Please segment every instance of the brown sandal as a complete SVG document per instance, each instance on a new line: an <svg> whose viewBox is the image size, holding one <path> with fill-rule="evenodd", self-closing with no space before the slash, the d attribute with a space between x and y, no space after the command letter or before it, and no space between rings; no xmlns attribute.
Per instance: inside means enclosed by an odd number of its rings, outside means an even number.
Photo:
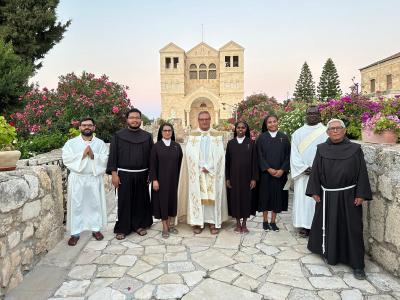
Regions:
<svg viewBox="0 0 400 300"><path fill-rule="evenodd" d="M241 226L236 226L234 230L235 233L240 234L242 230Z"/></svg>
<svg viewBox="0 0 400 300"><path fill-rule="evenodd" d="M219 233L219 231L216 227L215 229L215 225L211 226L212 225L209 225L210 233L213 235L215 235Z"/></svg>
<svg viewBox="0 0 400 300"><path fill-rule="evenodd" d="M122 240L126 238L126 235L122 233L117 233L116 236L117 241L118 240Z"/></svg>
<svg viewBox="0 0 400 300"><path fill-rule="evenodd" d="M194 234L200 234L202 232L202 228L199 226L194 226L193 229Z"/></svg>
<svg viewBox="0 0 400 300"><path fill-rule="evenodd" d="M147 231L145 229L141 228L140 227L137 231L136 229L136 233L141 236L143 236L147 234Z"/></svg>

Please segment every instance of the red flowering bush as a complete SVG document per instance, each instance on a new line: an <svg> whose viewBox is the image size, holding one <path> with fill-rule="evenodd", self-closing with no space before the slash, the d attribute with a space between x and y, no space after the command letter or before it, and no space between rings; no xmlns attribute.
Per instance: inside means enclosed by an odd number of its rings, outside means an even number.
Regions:
<svg viewBox="0 0 400 300"><path fill-rule="evenodd" d="M281 109L281 105L278 103L274 97L269 97L265 94L254 94L241 101L236 108L237 120L243 120L247 122L251 130L251 136L254 140L261 131L263 121L266 116L270 114L276 114ZM233 117L229 119L230 123L234 124L235 120L235 111Z"/></svg>
<svg viewBox="0 0 400 300"><path fill-rule="evenodd" d="M31 134L42 134L57 133L68 134L70 128L78 128L80 118L89 116L94 118L97 126L97 136L107 141L109 141L114 132L124 126L125 122L123 114L131 107L130 101L127 97L126 91L129 87L110 81L106 75L96 78L94 74L83 72L80 77L72 73L60 77L57 89L51 91L44 87L41 91L37 87L20 98L20 100L24 106L24 110L15 113L10 116L16 127L19 136L27 138Z"/></svg>

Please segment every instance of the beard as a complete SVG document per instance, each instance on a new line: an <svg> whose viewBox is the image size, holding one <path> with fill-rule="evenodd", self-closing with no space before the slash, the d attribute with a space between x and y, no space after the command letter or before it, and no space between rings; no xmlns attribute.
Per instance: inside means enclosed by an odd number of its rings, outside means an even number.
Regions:
<svg viewBox="0 0 400 300"><path fill-rule="evenodd" d="M136 130L140 128L140 125L136 126L135 126L128 124L128 127L131 129Z"/></svg>
<svg viewBox="0 0 400 300"><path fill-rule="evenodd" d="M92 130L85 130L81 131L81 134L87 137L88 137L92 136L93 132Z"/></svg>

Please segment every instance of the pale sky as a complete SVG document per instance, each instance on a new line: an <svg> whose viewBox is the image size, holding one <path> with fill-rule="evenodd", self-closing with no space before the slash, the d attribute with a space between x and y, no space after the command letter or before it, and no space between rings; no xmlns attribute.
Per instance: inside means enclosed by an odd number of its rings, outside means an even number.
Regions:
<svg viewBox="0 0 400 300"><path fill-rule="evenodd" d="M42 87L56 88L59 76L71 72L79 74L84 70L98 75L105 74L112 80L130 87L129 95L134 105L149 117L158 117L160 112L159 50L171 41L187 51L201 42L201 24L204 24L204 42L217 49L232 39L245 48L245 96L258 92L263 92L282 101L292 95L303 63L307 60L317 86L324 62L327 58L332 57L340 76L342 91L348 92L353 75L359 83L359 68L391 55L400 51L400 26L398 22L400 7L400 0L338 0L334 1L314 0L282 0L278 1L260 0L235 1L231 0L144 0L140 1L132 0L61 0L58 9L58 16L62 22L72 18L72 23L65 34L64 39L47 54L43 62L43 66L32 80Z"/></svg>

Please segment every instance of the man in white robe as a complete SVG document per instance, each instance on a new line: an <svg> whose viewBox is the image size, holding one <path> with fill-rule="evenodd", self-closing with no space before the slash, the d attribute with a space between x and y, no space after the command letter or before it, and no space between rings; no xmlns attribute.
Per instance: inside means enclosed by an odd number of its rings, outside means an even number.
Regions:
<svg viewBox="0 0 400 300"><path fill-rule="evenodd" d="M292 215L294 227L300 228L300 235L304 237L308 236L313 218L315 209L315 202L312 198L305 195L307 185L311 172L311 168L316 152L318 144L325 142L328 137L326 133L326 128L320 121L320 114L317 106L310 106L306 112L306 124L294 132L292 136L292 141L290 161L291 165L291 176L294 182L293 208Z"/></svg>
<svg viewBox="0 0 400 300"><path fill-rule="evenodd" d="M106 204L103 177L105 173L108 157L108 146L100 139L96 138L93 134L95 128L95 124L93 118L83 118L80 123L80 127L81 135L67 141L62 150L62 157L64 165L70 170L68 181L67 224L67 229L71 235L67 245L75 246L79 239L81 232L85 230L91 230L93 237L97 240L102 240L103 236L100 230L107 223L106 208Z"/></svg>
<svg viewBox="0 0 400 300"><path fill-rule="evenodd" d="M180 175L178 191L178 216L186 215L187 223L193 226L193 231L197 234L201 233L205 223L209 224L211 234L217 234L222 222L228 219L225 180L225 156L223 142L223 137L221 133L210 128L211 121L211 117L209 113L205 111L198 114L199 128L191 133L185 146Z"/></svg>

